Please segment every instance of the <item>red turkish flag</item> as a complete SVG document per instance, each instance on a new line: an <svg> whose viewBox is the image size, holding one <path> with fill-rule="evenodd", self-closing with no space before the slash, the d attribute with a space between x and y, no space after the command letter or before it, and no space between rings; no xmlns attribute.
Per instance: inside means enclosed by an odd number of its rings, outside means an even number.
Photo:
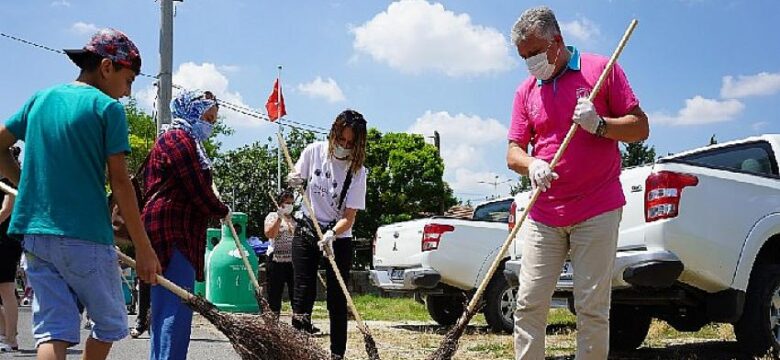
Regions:
<svg viewBox="0 0 780 360"><path fill-rule="evenodd" d="M273 90L268 99L266 105L266 109L269 117L272 122L287 114L281 89L278 77L274 84Z"/></svg>

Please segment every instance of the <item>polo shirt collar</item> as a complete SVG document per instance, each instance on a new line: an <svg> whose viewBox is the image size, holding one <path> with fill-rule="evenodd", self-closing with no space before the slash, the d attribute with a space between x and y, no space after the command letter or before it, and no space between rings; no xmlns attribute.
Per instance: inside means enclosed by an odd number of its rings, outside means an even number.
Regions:
<svg viewBox="0 0 780 360"><path fill-rule="evenodd" d="M567 64L567 68L563 71L555 78L550 79L546 81L544 81L537 79L536 85L539 86L543 85L545 83L554 82L557 78L562 76L564 74L569 70L576 71L580 71L581 67L581 60L579 50L574 46L566 46L566 48L570 54L570 58Z"/></svg>

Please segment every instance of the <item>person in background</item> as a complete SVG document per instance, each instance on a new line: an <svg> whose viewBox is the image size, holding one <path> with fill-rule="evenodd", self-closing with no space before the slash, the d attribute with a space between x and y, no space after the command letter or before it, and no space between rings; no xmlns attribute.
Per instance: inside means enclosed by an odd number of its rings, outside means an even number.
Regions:
<svg viewBox="0 0 780 360"><path fill-rule="evenodd" d="M21 259L22 249L20 240L7 234L11 215L14 205L15 196L1 191L3 201L0 210L0 324L0 352L8 352L18 350L17 334L18 314L18 305L16 295L16 282L17 268ZM21 149L17 146L13 146L10 151L18 164ZM3 184L13 187L12 183L6 179L2 179Z"/></svg>
<svg viewBox="0 0 780 360"><path fill-rule="evenodd" d="M202 144L209 138L217 118L219 105L216 98L210 91L183 91L171 101L171 111L173 118L170 128L160 135L151 150L148 164L143 171L147 201L142 212L142 217L150 238L163 266L164 277L192 293L195 280L204 281L205 236L209 220L230 217L230 210L217 196L212 187L213 181L210 161ZM162 287L153 287L151 292L150 360L186 359L190 340L192 317L192 311L177 295Z"/></svg>
<svg viewBox="0 0 780 360"><path fill-rule="evenodd" d="M281 308L283 292L286 284L288 294L291 300L294 287L294 275L292 263L292 241L295 229L295 221L292 216L294 200L294 194L289 191L283 191L276 197L276 202L279 206L276 212L271 212L266 216L264 224L264 231L267 238L270 242L267 275L267 287L269 306L278 318Z"/></svg>

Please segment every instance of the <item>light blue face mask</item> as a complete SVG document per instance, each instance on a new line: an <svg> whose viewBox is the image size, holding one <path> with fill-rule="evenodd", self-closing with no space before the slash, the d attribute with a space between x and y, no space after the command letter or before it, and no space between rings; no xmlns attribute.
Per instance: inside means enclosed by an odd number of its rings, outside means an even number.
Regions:
<svg viewBox="0 0 780 360"><path fill-rule="evenodd" d="M198 140L203 141L207 140L212 134L214 125L206 121L198 119L192 126L193 133Z"/></svg>

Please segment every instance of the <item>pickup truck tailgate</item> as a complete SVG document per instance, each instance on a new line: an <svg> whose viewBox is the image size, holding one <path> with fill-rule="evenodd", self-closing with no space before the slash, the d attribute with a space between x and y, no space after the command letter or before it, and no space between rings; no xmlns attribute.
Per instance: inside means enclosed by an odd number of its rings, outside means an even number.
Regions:
<svg viewBox="0 0 780 360"><path fill-rule="evenodd" d="M374 262L374 267L385 267L404 268L421 265L421 248L422 232L426 224L430 219L415 220L382 226L377 230L376 236Z"/></svg>

